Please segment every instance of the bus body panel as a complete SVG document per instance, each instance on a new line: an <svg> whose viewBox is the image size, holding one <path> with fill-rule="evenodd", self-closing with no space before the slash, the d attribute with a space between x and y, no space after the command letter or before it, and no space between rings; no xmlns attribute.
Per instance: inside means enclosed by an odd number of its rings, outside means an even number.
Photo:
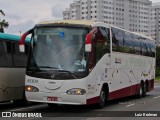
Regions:
<svg viewBox="0 0 160 120"><path fill-rule="evenodd" d="M39 92L26 92L26 94L27 100L31 101L40 102L64 104L86 104L86 94L84 95L68 95L66 92L71 89L78 88L86 90L87 89L86 84L86 80L85 78L80 80L52 80L36 78L32 77L26 76L26 80L25 84L26 86L28 85L36 87L39 89ZM57 101L49 101L46 99L50 97L55 97L59 100ZM37 82L34 82L35 81Z"/></svg>
<svg viewBox="0 0 160 120"><path fill-rule="evenodd" d="M112 55L112 67L113 73L109 75L112 75L112 79L111 79L109 87L111 92L109 98L109 99L113 99L116 98L116 93L119 94L119 97L124 97L137 94L141 81L145 82L144 83L148 81L149 83L148 89L153 89L153 87L152 82L155 77L155 68L154 70L155 64L155 58L149 57L140 56L136 55L132 55L123 53L124 54L120 53L113 52ZM121 86L121 88L117 88L117 86ZM152 87L150 87L151 85Z"/></svg>
<svg viewBox="0 0 160 120"><path fill-rule="evenodd" d="M1 84L0 85L0 90L2 95L0 97L0 101L4 101L15 100L22 99L23 94L24 90L25 72L25 68L0 68L0 77L1 75L0 80Z"/></svg>
<svg viewBox="0 0 160 120"><path fill-rule="evenodd" d="M21 100L24 98L24 94L25 76L25 66L27 60L27 50L26 52L26 53L22 54L19 52L19 46L20 36L9 34L4 33L0 33L0 50L1 48L0 55L1 53L0 60L0 98L0 102L4 102L14 100ZM25 41L25 45L27 45L26 50L29 48L28 45L30 41L30 38L26 38Z"/></svg>
<svg viewBox="0 0 160 120"><path fill-rule="evenodd" d="M118 53L114 52L111 57L112 59L111 65L109 65L109 57L106 57L109 55L106 55L100 60L92 71L87 78L87 85L89 86L88 89L87 99L94 101L95 100L98 100L98 97L100 93L99 91L100 91L104 83L107 83L109 87L109 97L108 99L110 100L123 97L129 96L137 94L138 88L139 90L139 85L141 81L145 81L144 82L148 81L149 83L148 90L153 89L153 80L155 76L155 72L154 68L155 62L155 58L141 56L135 55L134 56L129 54L122 53Z"/></svg>

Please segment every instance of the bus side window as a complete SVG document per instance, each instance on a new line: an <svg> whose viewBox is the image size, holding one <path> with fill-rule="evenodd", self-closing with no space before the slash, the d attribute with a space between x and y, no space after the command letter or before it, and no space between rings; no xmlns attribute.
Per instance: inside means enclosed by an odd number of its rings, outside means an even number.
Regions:
<svg viewBox="0 0 160 120"><path fill-rule="evenodd" d="M4 42L2 41L0 41L0 66L6 66L7 65L5 61L6 61L5 51Z"/></svg>
<svg viewBox="0 0 160 120"><path fill-rule="evenodd" d="M14 66L17 67L25 67L27 62L27 54L25 53L21 53L19 50L19 45L16 41L14 44L13 42L13 50L14 48L13 52L13 56Z"/></svg>
<svg viewBox="0 0 160 120"><path fill-rule="evenodd" d="M133 54L134 53L134 49L133 45L134 47L132 40L132 34L128 32L123 32L124 37L123 35L124 41L124 53L129 53Z"/></svg>
<svg viewBox="0 0 160 120"><path fill-rule="evenodd" d="M112 40L113 46L113 51L119 52L123 52L124 51L123 46L123 32L121 30L114 28L112 28L112 38L113 42Z"/></svg>
<svg viewBox="0 0 160 120"><path fill-rule="evenodd" d="M142 48L142 55L147 56L147 50L148 48L147 43L145 38L141 38Z"/></svg>
<svg viewBox="0 0 160 120"><path fill-rule="evenodd" d="M150 46L151 52L150 50L151 54L150 52L150 57L155 57L156 55L156 44L155 46L154 41L151 41Z"/></svg>
<svg viewBox="0 0 160 120"><path fill-rule="evenodd" d="M139 55L141 55L141 42L139 38L139 36L133 35L132 37L134 41L133 43L134 49L134 54Z"/></svg>
<svg viewBox="0 0 160 120"><path fill-rule="evenodd" d="M103 49L105 53L110 53L110 32L109 28L107 28L99 27L100 33L102 34L103 44Z"/></svg>
<svg viewBox="0 0 160 120"><path fill-rule="evenodd" d="M110 46L109 33L109 29L101 27L99 27L98 29L97 27L96 40L96 64L106 53L110 53Z"/></svg>
<svg viewBox="0 0 160 120"><path fill-rule="evenodd" d="M11 44L6 44L11 42L1 41L0 42L0 66L3 67L11 67L12 65L12 54L10 50L8 52L8 49L6 48L10 47L11 49L11 46L6 46Z"/></svg>

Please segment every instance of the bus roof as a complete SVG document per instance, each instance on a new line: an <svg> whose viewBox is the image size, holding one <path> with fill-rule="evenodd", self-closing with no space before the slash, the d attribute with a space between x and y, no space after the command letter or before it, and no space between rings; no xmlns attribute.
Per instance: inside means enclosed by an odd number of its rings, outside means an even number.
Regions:
<svg viewBox="0 0 160 120"><path fill-rule="evenodd" d="M101 22L95 22L91 20L55 20L51 21L48 21L40 22L39 25L56 24L66 24L79 25L83 25L90 26L94 27L94 24L96 27L96 25L105 27L109 28L109 26L122 30L136 35L149 39L154 41L152 38L141 33L133 32L120 28L116 26Z"/></svg>
<svg viewBox="0 0 160 120"><path fill-rule="evenodd" d="M137 35L141 37L143 37L147 39L153 40L154 41L151 37L147 36L142 33L134 32L129 31L125 29L120 28L116 26L105 23L101 22L94 22L96 23L92 24L93 27L98 26L102 26L107 28L112 27L126 32L131 33L135 35Z"/></svg>
<svg viewBox="0 0 160 120"><path fill-rule="evenodd" d="M132 34L140 36L154 41L151 37L145 35L145 34L137 32L132 32L125 29L120 28L116 26L110 25L112 27L122 30L126 32L132 33Z"/></svg>
<svg viewBox="0 0 160 120"><path fill-rule="evenodd" d="M55 23L61 24L59 23L65 24L69 24L78 25L82 25L91 26L94 22L90 20L56 20L52 21L46 21L38 23L41 25L50 24L57 24Z"/></svg>
<svg viewBox="0 0 160 120"><path fill-rule="evenodd" d="M20 41L20 36L11 34L1 33L0 34L0 39L9 40L16 41ZM26 42L30 42L30 38L26 38Z"/></svg>

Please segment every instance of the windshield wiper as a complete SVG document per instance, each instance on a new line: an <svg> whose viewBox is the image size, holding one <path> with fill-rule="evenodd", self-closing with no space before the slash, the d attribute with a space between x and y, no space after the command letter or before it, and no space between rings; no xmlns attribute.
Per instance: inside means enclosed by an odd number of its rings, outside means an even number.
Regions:
<svg viewBox="0 0 160 120"><path fill-rule="evenodd" d="M37 67L30 67L28 68L29 70L40 71L39 67L35 66Z"/></svg>
<svg viewBox="0 0 160 120"><path fill-rule="evenodd" d="M40 68L46 68L56 70L60 70L60 69L56 67L44 66L37 66Z"/></svg>

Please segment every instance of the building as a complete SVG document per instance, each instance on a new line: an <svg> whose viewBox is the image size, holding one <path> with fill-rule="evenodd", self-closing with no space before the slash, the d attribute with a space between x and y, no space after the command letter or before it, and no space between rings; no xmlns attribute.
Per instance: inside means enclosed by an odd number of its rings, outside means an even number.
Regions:
<svg viewBox="0 0 160 120"><path fill-rule="evenodd" d="M150 24L151 20L151 8L152 2L148 0L77 0L70 4L70 8L67 8L63 13L63 19L79 19L77 20L87 19L95 21L99 21L111 24L130 31L134 32L138 32L151 36L151 31L150 33L151 28Z"/></svg>
<svg viewBox="0 0 160 120"><path fill-rule="evenodd" d="M71 4L70 3L70 8L66 8L66 9L63 13L63 19L68 19L77 20L75 19L79 20L82 18L80 18L81 14L80 3L80 1L73 0L75 1Z"/></svg>
<svg viewBox="0 0 160 120"><path fill-rule="evenodd" d="M160 1L159 3L155 3L152 5L151 12L151 37L156 40L156 43L158 47L160 43Z"/></svg>

